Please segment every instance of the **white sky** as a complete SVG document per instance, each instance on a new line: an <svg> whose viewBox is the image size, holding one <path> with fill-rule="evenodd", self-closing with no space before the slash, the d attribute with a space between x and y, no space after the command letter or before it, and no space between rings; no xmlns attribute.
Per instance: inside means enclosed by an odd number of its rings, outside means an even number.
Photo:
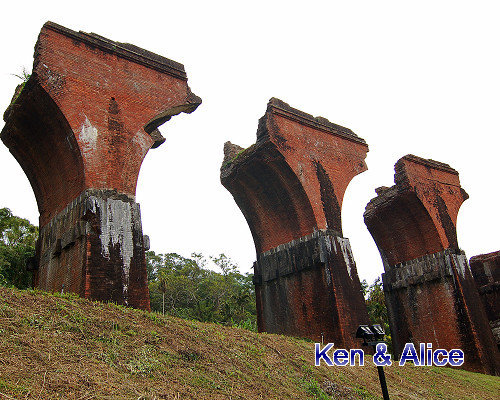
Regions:
<svg viewBox="0 0 500 400"><path fill-rule="evenodd" d="M2 2L0 18L0 111L6 110L19 79L11 74L21 74L23 66L31 70L34 45L43 23L49 20L78 31L94 32L113 40L134 44L184 64L191 89L203 99L203 104L193 114L176 116L160 128L167 140L162 146L149 152L142 166L137 189L137 199L141 206L144 233L150 235L152 251L177 252L188 257L194 250L208 256L223 252L234 260L244 272L249 271L256 255L248 226L232 197L220 183L219 170L223 156L223 143L228 140L245 147L255 143L258 119L264 114L269 97L278 97L293 107L350 128L371 147L367 159L368 171L353 179L345 195L342 213L344 236L350 239L360 278L372 282L383 270L378 251L363 222L363 211L377 186L392 186L395 161L409 153L447 163L459 171L462 187L471 195L461 208L458 220L459 244L469 257L500 249L498 233L500 187L498 183L500 84L500 6L497 1L275 1L83 1L49 1ZM1 192L0 205L37 224L38 213L34 196L25 174L4 145L0 143Z"/></svg>

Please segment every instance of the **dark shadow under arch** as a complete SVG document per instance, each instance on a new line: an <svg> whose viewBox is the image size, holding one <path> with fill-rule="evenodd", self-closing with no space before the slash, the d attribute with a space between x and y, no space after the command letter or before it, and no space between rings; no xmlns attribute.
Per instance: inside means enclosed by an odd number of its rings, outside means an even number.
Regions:
<svg viewBox="0 0 500 400"><path fill-rule="evenodd" d="M40 226L43 226L84 190L84 183L85 179L83 162L79 147L70 125L57 105L48 93L38 84L36 74L33 74L10 109L6 124L1 135L2 140L21 166L29 180L35 195L40 215Z"/></svg>
<svg viewBox="0 0 500 400"><path fill-rule="evenodd" d="M379 249L385 265L391 266L426 255L442 251L445 247L442 242L432 219L427 210L414 192L407 192L396 197L382 207L378 207L376 215L372 215L364 220Z"/></svg>
<svg viewBox="0 0 500 400"><path fill-rule="evenodd" d="M317 226L312 207L301 183L284 158L274 146L268 145L270 149L253 153L242 161L238 160L237 171L233 176L230 182L225 182L248 223L253 237L257 253L261 253L282 244L301 237L313 232Z"/></svg>

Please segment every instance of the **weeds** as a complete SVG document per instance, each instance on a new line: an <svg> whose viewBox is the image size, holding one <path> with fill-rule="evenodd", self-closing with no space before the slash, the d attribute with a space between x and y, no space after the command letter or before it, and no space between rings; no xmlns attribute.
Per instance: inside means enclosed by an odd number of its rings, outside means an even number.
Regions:
<svg viewBox="0 0 500 400"><path fill-rule="evenodd" d="M31 290L24 291L0 288L0 346L0 398L36 398L40 392L43 398L138 398L139 394L145 398L202 398L291 399L295 400L340 398L349 399L380 399L380 385L375 368L360 367L344 368L314 367L314 347L311 343L279 335L261 334L211 323L188 321L120 307L110 304L99 304L72 296L49 294ZM386 375L390 392L397 387L399 399L414 399L417 387L419 399L432 399L444 396L448 399L465 399L474 398L497 400L500 389L499 378L445 368L423 367L387 368ZM93 378L91 384L85 384L85 376Z"/></svg>
<svg viewBox="0 0 500 400"><path fill-rule="evenodd" d="M134 375L149 376L160 367L160 362L157 358L157 354L153 346L142 346L136 353L133 359L132 359L127 363L125 365L127 369L130 373Z"/></svg>
<svg viewBox="0 0 500 400"><path fill-rule="evenodd" d="M313 379L309 380L306 380L302 383L306 391L309 395L314 396L313 399L322 400L330 400L330 398L321 388L318 384L318 382Z"/></svg>

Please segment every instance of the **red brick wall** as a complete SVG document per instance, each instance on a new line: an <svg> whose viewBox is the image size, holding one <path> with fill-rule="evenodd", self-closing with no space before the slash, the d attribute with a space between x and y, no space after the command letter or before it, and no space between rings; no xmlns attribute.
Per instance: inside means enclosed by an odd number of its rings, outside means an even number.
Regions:
<svg viewBox="0 0 500 400"><path fill-rule="evenodd" d="M317 118L292 108L278 99L270 99L266 113L259 122L256 144L245 150L229 143L224 146L225 157L221 170L221 182L230 191L247 221L252 233L257 253L254 274L257 298L258 330L333 342L338 346L355 347L359 345L354 337L358 325L368 323L368 317L355 265L347 239L342 239L341 216L342 199L347 186L354 176L366 170L365 158L368 150L366 143L347 128L336 125L321 117Z"/></svg>
<svg viewBox="0 0 500 400"><path fill-rule="evenodd" d="M135 203L136 184L142 161L150 148L159 146L164 140L156 128L175 114L193 112L202 101L189 90L184 67L180 64L132 45L112 41L94 34L73 31L50 22L42 28L35 49L33 72L29 80L5 113L6 121L1 137L28 176L35 193L40 214L40 238L38 248L38 269L35 273L35 285L46 290L69 290L97 300L109 300L149 310L149 299L139 205Z"/></svg>
<svg viewBox="0 0 500 400"><path fill-rule="evenodd" d="M400 159L395 166L396 173L395 178L396 186L389 188L381 188L377 189L379 196L371 201L367 206L365 213L365 222L379 248L383 253L382 257L387 265L393 265L450 248L458 249L458 244L456 236L456 224L459 207L469 197L460 186L459 178L457 172L445 164L409 155Z"/></svg>
<svg viewBox="0 0 500 400"><path fill-rule="evenodd" d="M370 201L364 214L365 222L378 247L384 263L385 273L383 277L385 298L390 320L394 351L399 356L406 343L433 343L433 348L461 348L465 354L464 369L491 374L500 374L500 358L483 308L476 289L466 257L457 245L456 222L460 206L468 196L460 186L458 173L447 165L409 155L396 162L395 187L377 189L378 196Z"/></svg>
<svg viewBox="0 0 500 400"><path fill-rule="evenodd" d="M53 24L46 24L40 34L36 48L33 72L42 87L56 104L71 128L83 159L84 175L84 188L103 189L114 189L129 195L135 195L136 184L142 160L155 141L143 129L146 124L163 112L189 103L191 94L187 84L182 65L171 68L148 61L130 59L134 55L125 51L121 54L107 46L108 42L99 40L90 35L73 32ZM54 210L44 221L61 211L72 198L61 200L60 204L50 204Z"/></svg>
<svg viewBox="0 0 500 400"><path fill-rule="evenodd" d="M323 118L315 118L291 107L278 99L271 99L265 115L259 123L258 138L257 143L239 154L235 163L226 157L221 174L222 182L231 192L246 218L254 237L257 253L265 252L279 245L307 235L318 229L330 229L342 235L340 212L345 191L352 178L367 169L365 160L368 148L364 140L358 137L348 129L331 123Z"/></svg>

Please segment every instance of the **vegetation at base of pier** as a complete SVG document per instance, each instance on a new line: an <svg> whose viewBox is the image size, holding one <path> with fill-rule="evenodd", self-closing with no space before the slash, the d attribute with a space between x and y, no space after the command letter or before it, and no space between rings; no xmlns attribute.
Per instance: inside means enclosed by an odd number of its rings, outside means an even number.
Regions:
<svg viewBox="0 0 500 400"><path fill-rule="evenodd" d="M207 258L197 252L187 258L175 253L159 254L148 250L146 257L151 305L152 310L177 317L205 322L212 322L249 329L253 331L257 330L256 318L255 291L252 281L252 274L241 274L236 264L224 254ZM16 216L7 208L1 208L0 213L0 285L16 287L22 289L30 287L32 279L31 272L26 269L27 260L35 255L35 248L38 235L38 228L25 219ZM382 283L379 277L371 286L363 279L362 285L370 318L372 324L380 324L385 328L387 341L391 352L391 341Z"/></svg>

